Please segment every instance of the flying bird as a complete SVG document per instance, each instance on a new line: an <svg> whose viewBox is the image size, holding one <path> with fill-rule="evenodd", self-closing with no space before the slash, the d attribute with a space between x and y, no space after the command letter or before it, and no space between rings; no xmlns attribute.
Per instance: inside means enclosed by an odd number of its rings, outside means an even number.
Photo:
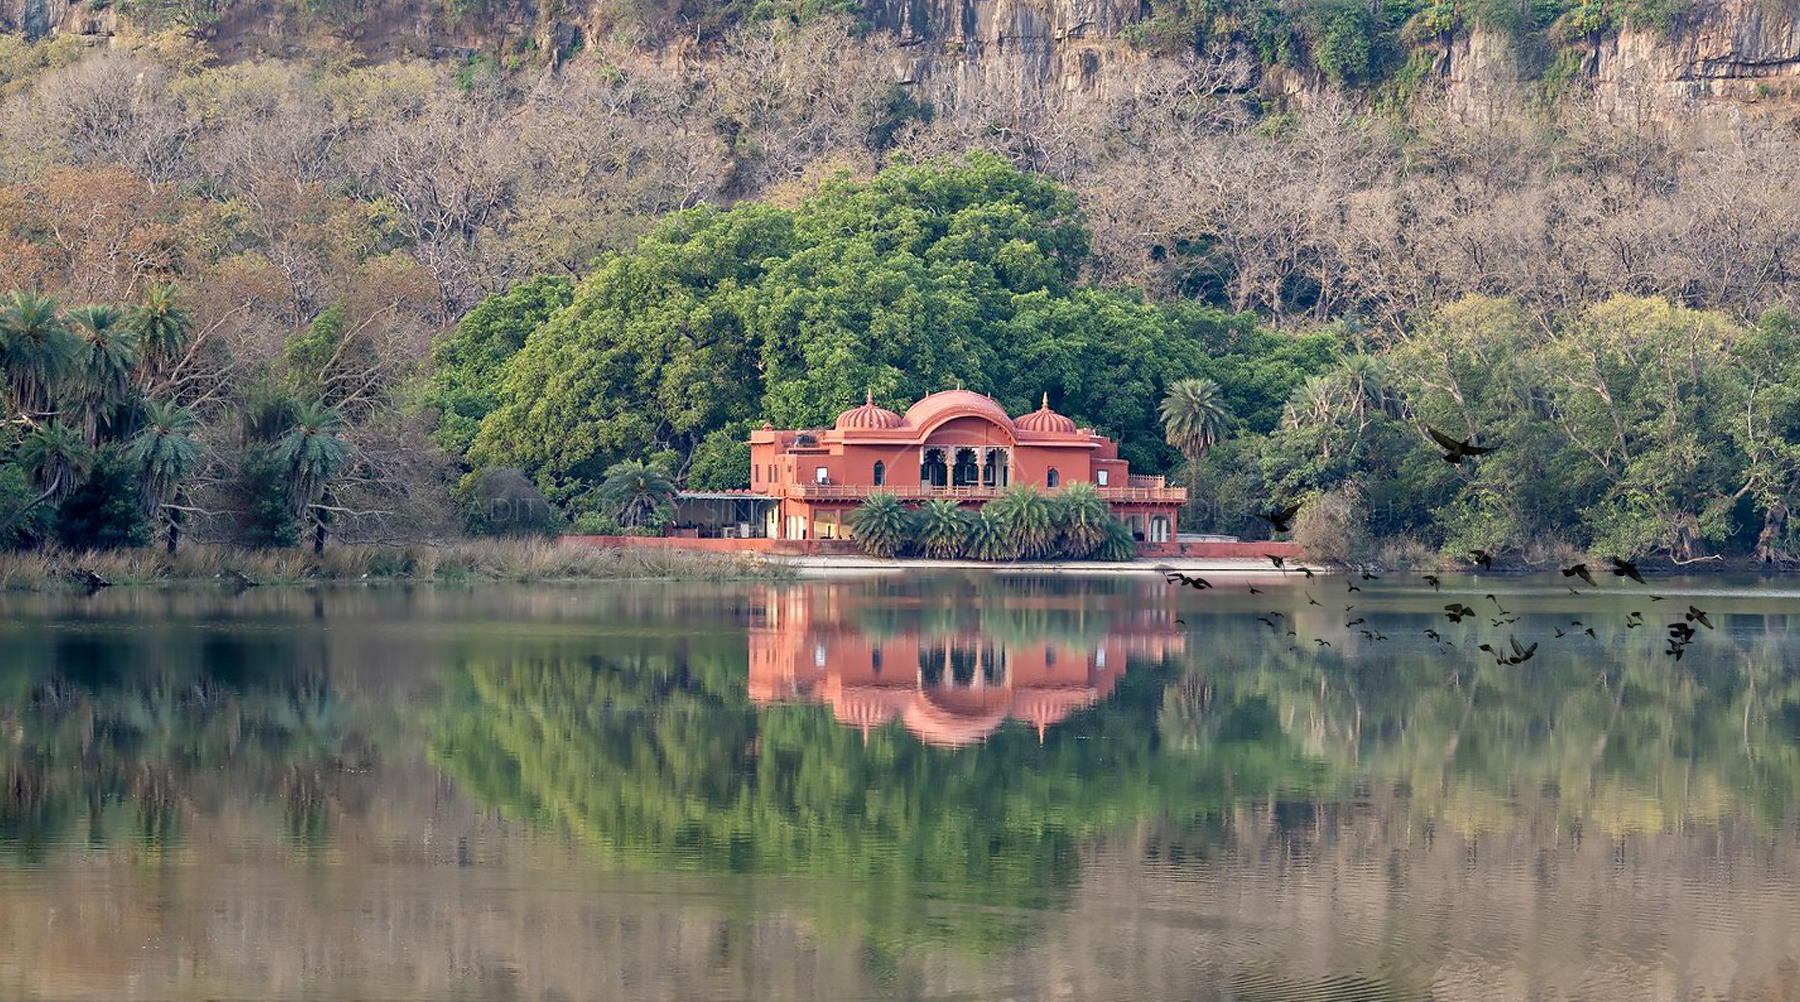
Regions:
<svg viewBox="0 0 1800 1002"><path fill-rule="evenodd" d="M1629 577L1641 584L1646 582L1639 571L1635 562L1626 561L1616 556L1609 558L1614 566L1611 572L1616 576Z"/></svg>
<svg viewBox="0 0 1800 1002"><path fill-rule="evenodd" d="M1671 637L1684 643L1692 640L1697 631L1685 622L1681 622L1669 625L1668 631Z"/></svg>
<svg viewBox="0 0 1800 1002"><path fill-rule="evenodd" d="M1365 567L1361 571L1361 580L1379 580L1379 577L1370 573Z"/></svg>
<svg viewBox="0 0 1800 1002"><path fill-rule="evenodd" d="M1253 586L1249 586L1249 593L1253 595L1260 595L1265 593L1263 592Z"/></svg>
<svg viewBox="0 0 1800 1002"><path fill-rule="evenodd" d="M1269 626L1272 631L1278 630L1278 628L1275 622L1265 617L1257 617L1259 621Z"/></svg>
<svg viewBox="0 0 1800 1002"><path fill-rule="evenodd" d="M1485 570L1491 571L1492 558L1488 552L1482 549L1474 549L1469 551L1475 563L1479 564Z"/></svg>
<svg viewBox="0 0 1800 1002"><path fill-rule="evenodd" d="M1508 664L1517 665L1529 660L1533 657L1538 646L1535 642L1528 647L1521 646L1515 637L1509 636L1509 641L1515 655L1508 660Z"/></svg>
<svg viewBox="0 0 1800 1002"><path fill-rule="evenodd" d="M1442 460L1459 466L1465 458L1477 457L1497 450L1497 446L1482 447L1473 445L1470 440L1456 440L1427 425L1428 433L1446 452Z"/></svg>
<svg viewBox="0 0 1800 1002"><path fill-rule="evenodd" d="M1309 605L1322 605L1322 603L1317 602L1309 593L1305 593L1308 599Z"/></svg>
<svg viewBox="0 0 1800 1002"><path fill-rule="evenodd" d="M1331 647L1332 645L1327 641L1321 638L1316 638L1314 642L1324 647Z"/></svg>
<svg viewBox="0 0 1800 1002"><path fill-rule="evenodd" d="M1426 431L1440 448L1444 448L1444 461L1462 467L1462 461L1492 452L1500 446L1479 446L1468 439L1457 441L1430 425L1426 425Z"/></svg>
<svg viewBox="0 0 1800 1002"><path fill-rule="evenodd" d="M1566 577L1578 577L1591 586L1597 586L1596 582L1585 563L1580 563L1567 568L1561 569L1561 574Z"/></svg>
<svg viewBox="0 0 1800 1002"><path fill-rule="evenodd" d="M1708 629L1714 629L1713 625L1705 612L1690 605L1689 610L1685 617L1688 622L1698 622L1704 627Z"/></svg>
<svg viewBox="0 0 1800 1002"><path fill-rule="evenodd" d="M1274 567L1280 569L1284 569L1284 558L1280 556L1271 554L1265 554L1265 557L1271 561Z"/></svg>
<svg viewBox="0 0 1800 1002"><path fill-rule="evenodd" d="M1442 582L1438 576L1430 574L1422 575L1422 579L1433 587L1434 591L1438 591Z"/></svg>
<svg viewBox="0 0 1800 1002"><path fill-rule="evenodd" d="M1361 588L1346 582L1347 586L1347 592L1359 592L1362 590Z"/></svg>
<svg viewBox="0 0 1800 1002"><path fill-rule="evenodd" d="M1199 590L1205 590L1214 586L1204 578L1191 576L1178 572L1170 572L1165 576L1171 585L1178 581Z"/></svg>
<svg viewBox="0 0 1800 1002"><path fill-rule="evenodd" d="M1285 508L1275 508L1266 513L1253 513L1255 517L1269 522L1274 532L1286 532L1291 531L1291 521L1303 505L1298 502Z"/></svg>
<svg viewBox="0 0 1800 1002"><path fill-rule="evenodd" d="M1445 606L1447 618L1454 623L1460 623L1464 617L1475 615L1475 611L1467 605L1454 603Z"/></svg>

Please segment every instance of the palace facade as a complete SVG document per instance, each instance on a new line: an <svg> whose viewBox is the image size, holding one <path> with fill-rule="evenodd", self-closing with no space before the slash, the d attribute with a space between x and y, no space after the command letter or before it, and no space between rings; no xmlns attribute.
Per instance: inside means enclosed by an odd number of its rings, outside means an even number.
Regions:
<svg viewBox="0 0 1800 1002"><path fill-rule="evenodd" d="M1091 483L1146 546L1174 540L1177 514L1186 499L1186 489L1167 485L1162 477L1132 475L1113 441L1050 409L1047 401L1036 411L1012 418L996 401L982 394L958 389L928 395L900 414L876 405L871 401L840 414L831 429L779 430L768 424L751 433L752 493L772 500L764 514L763 534L778 539L849 539L849 515L872 493L885 490L910 504L943 497L976 508L1014 484L1030 484L1049 494L1075 483Z"/></svg>

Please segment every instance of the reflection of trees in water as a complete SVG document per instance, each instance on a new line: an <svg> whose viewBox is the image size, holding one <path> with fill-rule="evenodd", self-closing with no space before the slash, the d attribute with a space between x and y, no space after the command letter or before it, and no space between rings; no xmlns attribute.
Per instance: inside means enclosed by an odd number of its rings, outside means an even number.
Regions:
<svg viewBox="0 0 1800 1002"><path fill-rule="evenodd" d="M1079 879L1081 840L1156 813L1186 814L1221 803L1228 784L1305 787L1316 774L1274 730L1260 739L1286 748L1220 748L1207 769L1159 752L1155 719L1167 673L1148 665L1126 672L1112 700L1072 717L1043 742L1025 727L1004 727L979 748L952 750L921 745L895 723L864 735L838 725L828 708L811 703L754 707L746 692L748 669L741 637L647 642L595 656L590 648L545 642L523 657L466 659L460 667L432 746L433 759L476 799L515 816L565 827L595 847L606 864L648 869L794 874L851 879L847 898L867 897L860 905L827 901L820 927L874 930L873 938L944 937L965 945L1014 943L1044 909L1061 906ZM919 910L928 900L956 906L936 915Z"/></svg>
<svg viewBox="0 0 1800 1002"><path fill-rule="evenodd" d="M282 801L294 840L305 846L325 835L321 800L329 784L305 779L371 754L366 743L346 725L344 708L310 654L288 642L218 634L166 635L98 632L52 638L26 656L0 659L0 798L0 848L32 858L80 829L95 846L125 839L147 851L159 851L180 840L182 817L193 808L198 789L227 780Z"/></svg>
<svg viewBox="0 0 1800 1002"><path fill-rule="evenodd" d="M1545 796L1559 814L1587 819L1606 830L1655 829L1680 818L1714 819L1740 812L1769 825L1779 822L1800 794L1800 657L1783 636L1710 633L1679 663L1648 642L1588 643L1575 658L1558 649L1518 666L1498 666L1486 658L1365 646L1348 656L1332 651L1294 655L1249 629L1222 618L1208 625L1210 655L1204 666L1195 662L1166 688L1157 726L1173 748L1205 749L1245 724L1244 705L1271 706L1278 729L1326 762L1343 782L1362 777L1405 786L1415 809L1442 813L1459 827L1476 829L1511 823L1521 792Z"/></svg>

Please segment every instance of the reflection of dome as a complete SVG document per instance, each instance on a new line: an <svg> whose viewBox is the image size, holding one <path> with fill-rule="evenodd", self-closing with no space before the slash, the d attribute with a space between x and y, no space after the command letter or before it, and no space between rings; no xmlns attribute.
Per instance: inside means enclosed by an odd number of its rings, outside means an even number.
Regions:
<svg viewBox="0 0 1800 1002"><path fill-rule="evenodd" d="M905 708L903 718L906 728L923 742L936 745L959 746L982 741L1000 727L1008 715L1010 704L1003 689L988 690L996 696L987 705L949 707L933 699L931 691L915 690Z"/></svg>
<svg viewBox="0 0 1800 1002"><path fill-rule="evenodd" d="M836 430L859 429L888 429L898 427L904 421L899 414L873 404L871 391L869 391L865 404L841 413L836 419L835 426Z"/></svg>
<svg viewBox="0 0 1800 1002"><path fill-rule="evenodd" d="M980 416L1005 429L1012 429L1013 422L1000 405L987 396L967 390L958 389L931 394L914 403L907 412L904 419L909 426L916 429L927 429L945 420L962 416Z"/></svg>
<svg viewBox="0 0 1800 1002"><path fill-rule="evenodd" d="M1050 410L1046 392L1040 409L1022 416L1015 420L1015 425L1018 429L1031 432L1072 434L1076 432L1076 426L1073 420Z"/></svg>

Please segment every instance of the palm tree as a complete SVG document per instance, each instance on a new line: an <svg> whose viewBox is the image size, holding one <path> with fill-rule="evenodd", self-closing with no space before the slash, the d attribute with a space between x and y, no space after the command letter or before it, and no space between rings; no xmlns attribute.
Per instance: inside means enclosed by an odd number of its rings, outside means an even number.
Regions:
<svg viewBox="0 0 1800 1002"><path fill-rule="evenodd" d="M13 457L41 492L39 496L0 523L0 536L39 506L47 502L55 504L68 497L91 468L95 459L93 450L77 432L60 422L51 422L37 427L20 442Z"/></svg>
<svg viewBox="0 0 1800 1002"><path fill-rule="evenodd" d="M165 374L186 345L193 323L192 318L180 308L177 291L172 283L152 284L146 291L144 302L130 312L128 323L138 338L146 365L141 370L147 379Z"/></svg>
<svg viewBox="0 0 1800 1002"><path fill-rule="evenodd" d="M60 302L54 297L40 296L32 292L16 291L0 303L0 369L6 370L11 411L31 416L54 414L57 395L79 364L82 344L60 312Z"/></svg>
<svg viewBox="0 0 1800 1002"><path fill-rule="evenodd" d="M1060 492L1054 500L1054 516L1066 555L1078 559L1088 557L1105 539L1107 522L1112 519L1110 507L1091 483L1083 482L1072 484Z"/></svg>
<svg viewBox="0 0 1800 1002"><path fill-rule="evenodd" d="M850 516L850 527L855 539L866 553L880 557L893 557L905 548L911 536L911 517L896 495L886 492L873 492Z"/></svg>
<svg viewBox="0 0 1800 1002"><path fill-rule="evenodd" d="M320 401L300 403L294 408L289 428L276 442L272 454L275 461L285 472L289 511L297 520L319 505L331 481L340 473L350 456L350 447L338 437L344 428L343 418L335 409ZM326 520L321 513L315 512L314 552L322 550Z"/></svg>
<svg viewBox="0 0 1800 1002"><path fill-rule="evenodd" d="M199 425L188 410L169 403L152 401L146 406L146 426L128 443L126 456L139 473L142 485L141 502L145 515L154 519L163 513L164 507L174 498L181 484L193 471L199 460L200 446L193 436ZM171 553L175 552L179 534L179 517L173 514L168 517L167 549Z"/></svg>
<svg viewBox="0 0 1800 1002"><path fill-rule="evenodd" d="M936 499L925 502L918 510L916 516L916 537L927 556L939 559L951 559L962 554L969 532L968 518L955 501L947 499Z"/></svg>
<svg viewBox="0 0 1800 1002"><path fill-rule="evenodd" d="M988 505L990 512L1003 523L1017 550L1019 556L1026 559L1040 559L1054 552L1057 540L1057 527L1054 513L1048 499L1031 484L1014 484Z"/></svg>
<svg viewBox="0 0 1800 1002"><path fill-rule="evenodd" d="M985 561L1007 561L1016 559L1018 552L1016 544L1008 530L1004 520L990 510L985 509L970 515L966 552L972 558Z"/></svg>
<svg viewBox="0 0 1800 1002"><path fill-rule="evenodd" d="M89 443L97 442L99 424L103 418L110 422L127 395L138 356L139 341L135 332L124 323L125 312L113 305L89 305L69 312L82 345L76 375L82 398L82 429Z"/></svg>
<svg viewBox="0 0 1800 1002"><path fill-rule="evenodd" d="M643 525L654 517L658 509L675 495L675 487L667 471L659 463L649 463L639 460L627 460L615 464L608 469L598 494L615 508L617 519L621 526L629 528Z"/></svg>
<svg viewBox="0 0 1800 1002"><path fill-rule="evenodd" d="M1209 449L1223 439L1226 433L1229 416L1224 404L1221 388L1213 381L1204 377L1181 380L1170 386L1159 408L1166 441L1186 458L1191 466Z"/></svg>
<svg viewBox="0 0 1800 1002"><path fill-rule="evenodd" d="M1093 559L1119 562L1135 560L1138 554L1137 544L1129 525L1119 518L1109 518L1105 526L1105 534L1103 540L1092 554Z"/></svg>

